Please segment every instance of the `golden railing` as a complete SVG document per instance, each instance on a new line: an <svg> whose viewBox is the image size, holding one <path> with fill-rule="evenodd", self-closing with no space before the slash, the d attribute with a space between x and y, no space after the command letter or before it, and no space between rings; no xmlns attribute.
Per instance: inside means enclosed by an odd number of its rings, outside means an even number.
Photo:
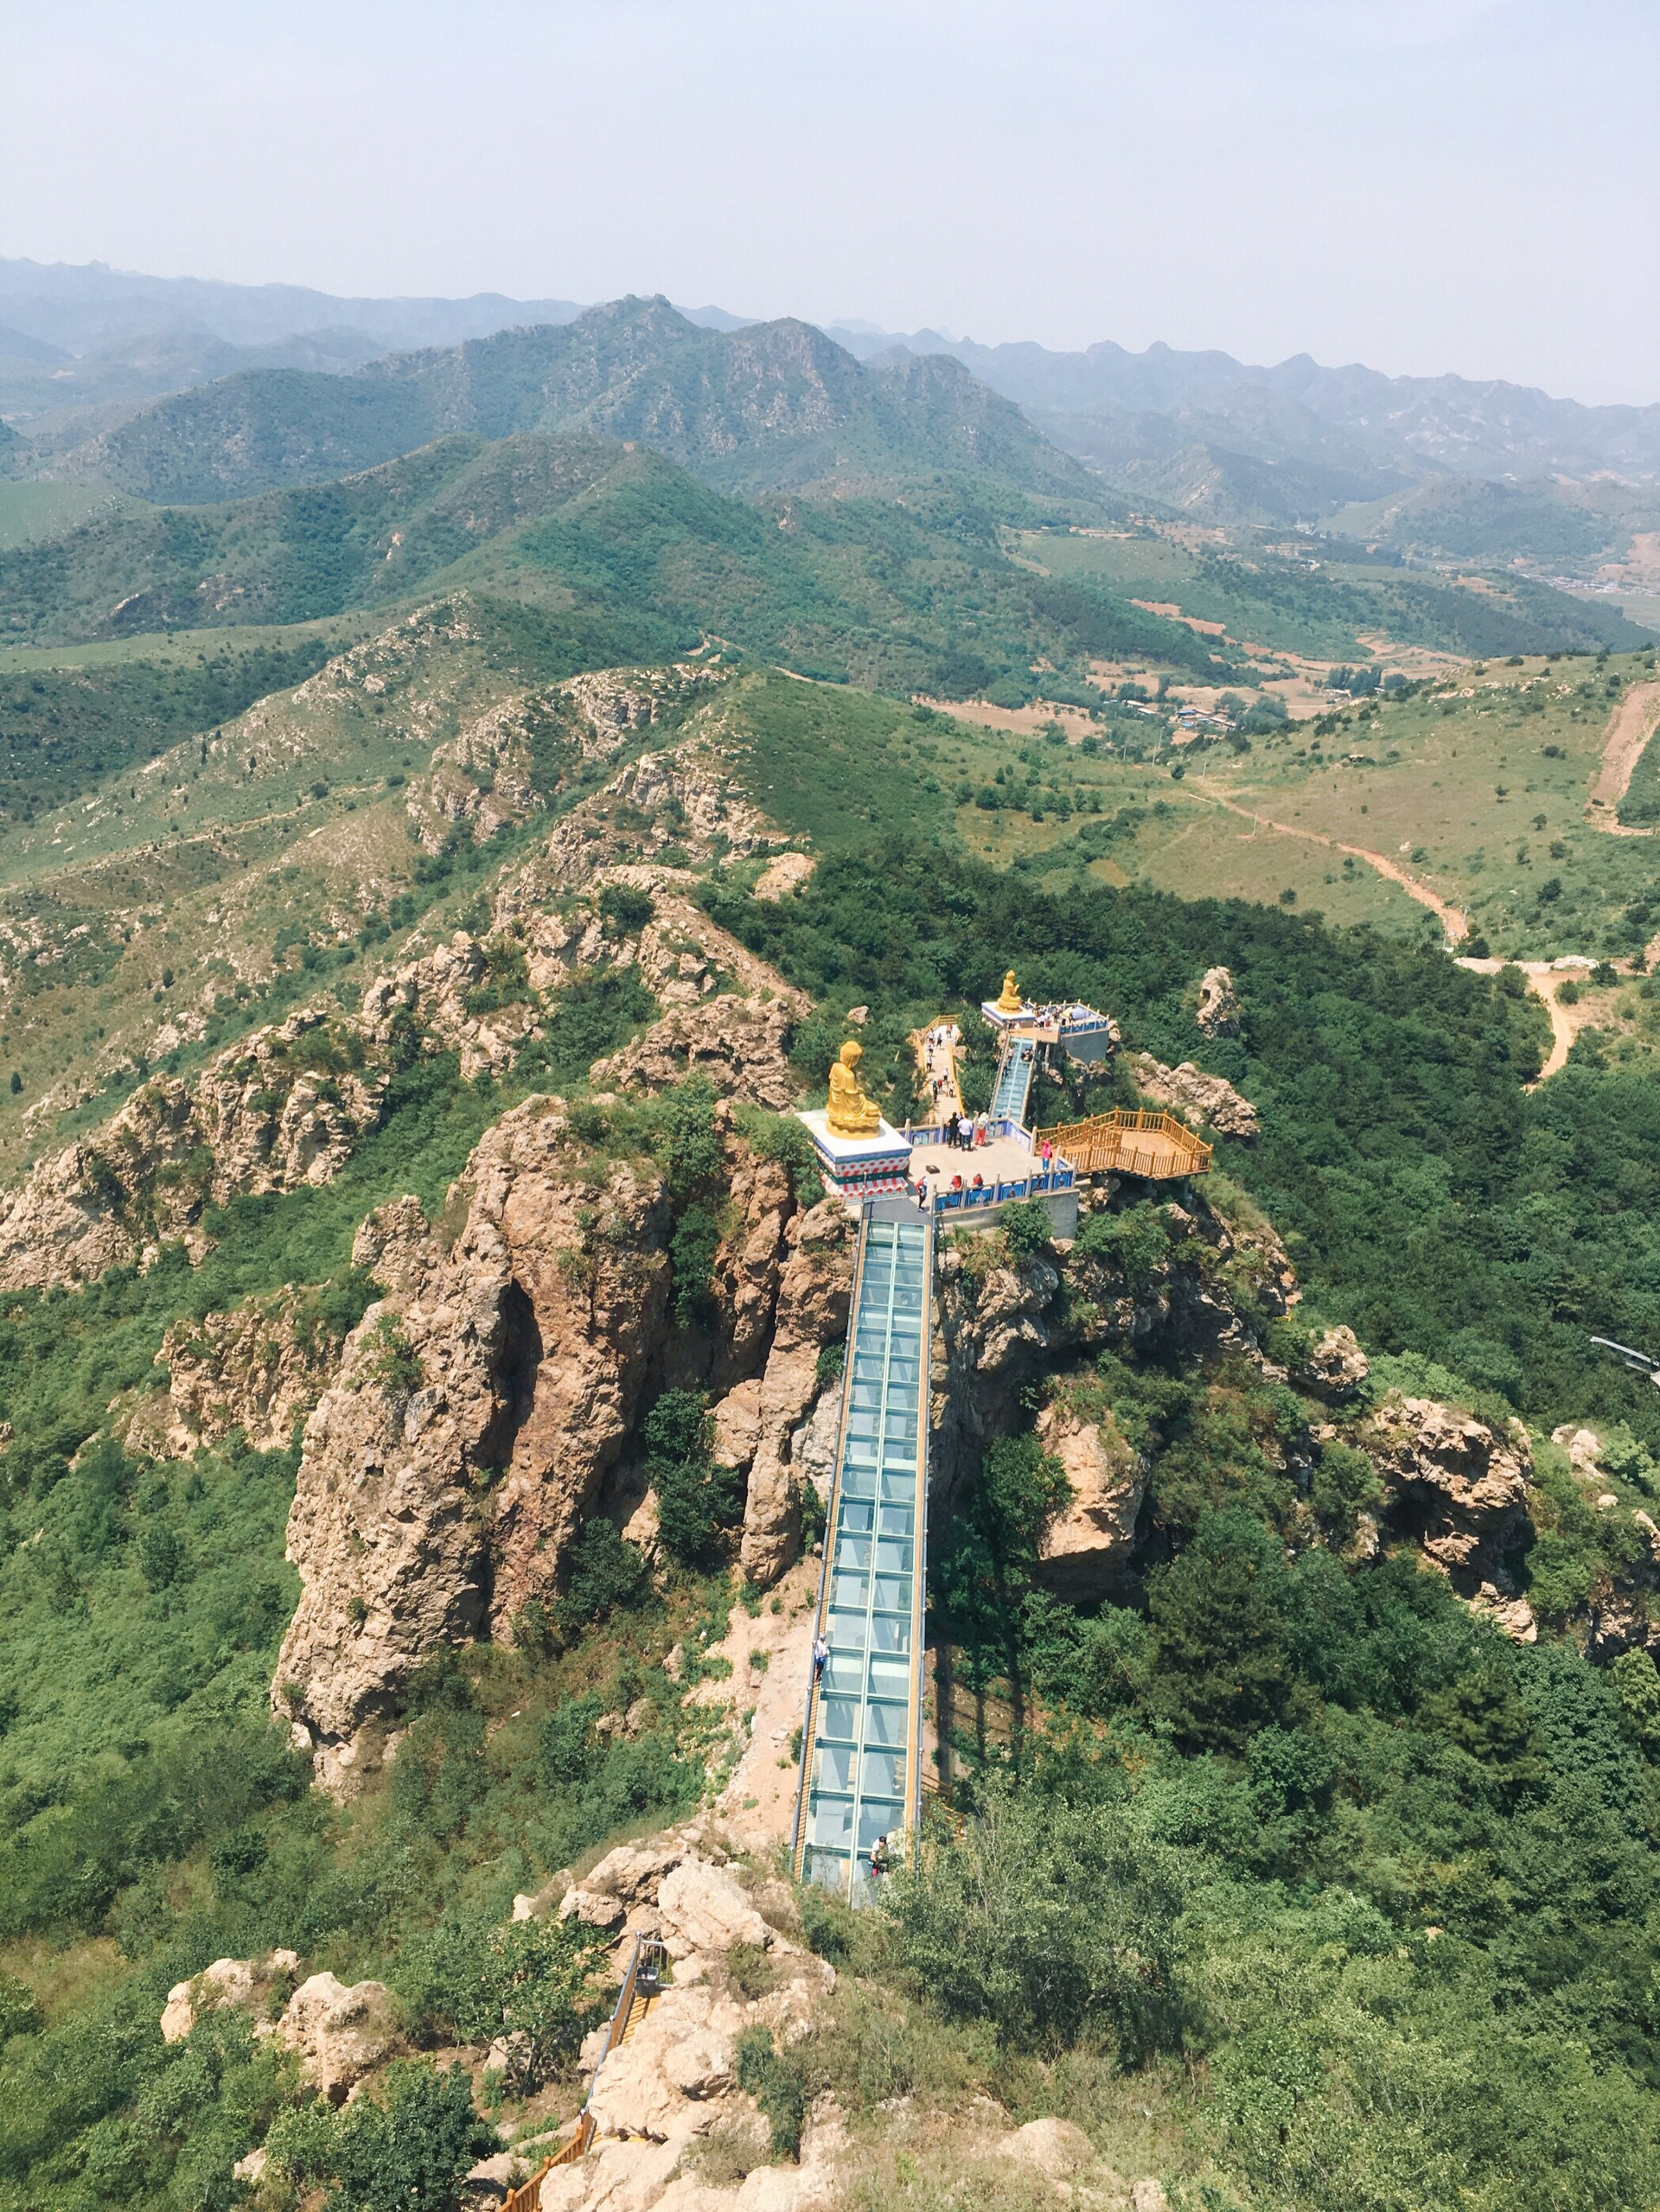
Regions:
<svg viewBox="0 0 1660 2212"><path fill-rule="evenodd" d="M1178 1117L1163 1110L1117 1109L1074 1124L1044 1129L1040 1133L1082 1173L1114 1172L1155 1179L1172 1179L1209 1172L1214 1149Z"/></svg>

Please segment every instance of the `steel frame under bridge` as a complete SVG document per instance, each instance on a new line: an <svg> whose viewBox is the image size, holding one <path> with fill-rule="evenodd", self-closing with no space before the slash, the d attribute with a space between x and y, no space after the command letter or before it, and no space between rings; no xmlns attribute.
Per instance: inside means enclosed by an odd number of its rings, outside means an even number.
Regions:
<svg viewBox="0 0 1660 2212"><path fill-rule="evenodd" d="M867 1203L861 1218L842 1399L836 1474L828 1506L815 1629L830 1648L821 1679L808 1680L793 1843L793 1871L858 1901L869 1884L872 1847L884 1836L896 1859L918 1834L921 1803L927 1482L928 1388L933 1237L930 1220L903 1201Z"/></svg>

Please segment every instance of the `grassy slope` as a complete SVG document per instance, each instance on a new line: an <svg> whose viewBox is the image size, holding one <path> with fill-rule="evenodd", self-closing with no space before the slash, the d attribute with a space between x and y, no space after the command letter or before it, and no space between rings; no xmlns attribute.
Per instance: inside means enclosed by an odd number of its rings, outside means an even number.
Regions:
<svg viewBox="0 0 1660 2212"><path fill-rule="evenodd" d="M1349 921L1417 929L1428 917L1400 888L1338 845L1382 854L1468 917L1471 928L1504 957L1627 956L1653 936L1660 914L1660 877L1650 840L1608 837L1586 825L1585 800L1600 760L1611 688L1648 678L1647 655L1494 667L1445 690L1288 725L1283 736L1258 736L1244 755L1216 743L1182 748L1183 779L1172 781L1166 746L1140 764L1066 755L1071 780L1101 796L1111 832L1096 852L1089 848L1104 832L1076 819L962 808L958 823L966 845L994 862L1063 875L1084 864L1102 882L1145 880L1172 890L1280 900ZM1001 741L1002 756L1063 757L1011 737ZM1136 724L1116 717L1108 727L1135 738ZM1214 803L1225 798L1251 819Z"/></svg>
<svg viewBox="0 0 1660 2212"><path fill-rule="evenodd" d="M1357 565L1312 541L1307 555L1295 555L1247 533L1240 549L1194 547L1172 532L1114 534L1078 531L1024 532L1019 539L1025 556L1060 577L1095 577L1130 597L1178 604L1184 615L1224 626L1229 639L1300 655L1344 661L1368 657L1362 638L1377 633L1395 642L1468 657L1584 647L1632 650L1645 641L1618 609L1592 604L1508 577L1472 586L1450 578Z"/></svg>

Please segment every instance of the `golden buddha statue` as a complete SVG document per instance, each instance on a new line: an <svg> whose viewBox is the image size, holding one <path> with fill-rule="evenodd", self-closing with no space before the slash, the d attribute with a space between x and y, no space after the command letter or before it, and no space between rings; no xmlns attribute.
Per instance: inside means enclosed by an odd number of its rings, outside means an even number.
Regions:
<svg viewBox="0 0 1660 2212"><path fill-rule="evenodd" d="M880 1125L879 1109L864 1091L856 1070L863 1052L859 1043L851 1039L842 1045L831 1068L826 1125L830 1134L852 1139L876 1135Z"/></svg>
<svg viewBox="0 0 1660 2212"><path fill-rule="evenodd" d="M1006 973L1001 994L995 1003L997 1011L1006 1015L1014 1015L1023 1011L1025 1002L1016 985L1015 972L1012 969Z"/></svg>

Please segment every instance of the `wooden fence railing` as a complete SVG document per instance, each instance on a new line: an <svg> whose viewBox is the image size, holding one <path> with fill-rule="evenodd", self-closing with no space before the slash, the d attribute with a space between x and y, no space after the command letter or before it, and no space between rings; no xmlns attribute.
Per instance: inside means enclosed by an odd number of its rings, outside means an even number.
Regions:
<svg viewBox="0 0 1660 2212"><path fill-rule="evenodd" d="M1176 1116L1162 1110L1117 1110L1076 1123L1043 1130L1042 1133L1082 1173L1118 1172L1162 1181L1209 1172L1214 1149Z"/></svg>

